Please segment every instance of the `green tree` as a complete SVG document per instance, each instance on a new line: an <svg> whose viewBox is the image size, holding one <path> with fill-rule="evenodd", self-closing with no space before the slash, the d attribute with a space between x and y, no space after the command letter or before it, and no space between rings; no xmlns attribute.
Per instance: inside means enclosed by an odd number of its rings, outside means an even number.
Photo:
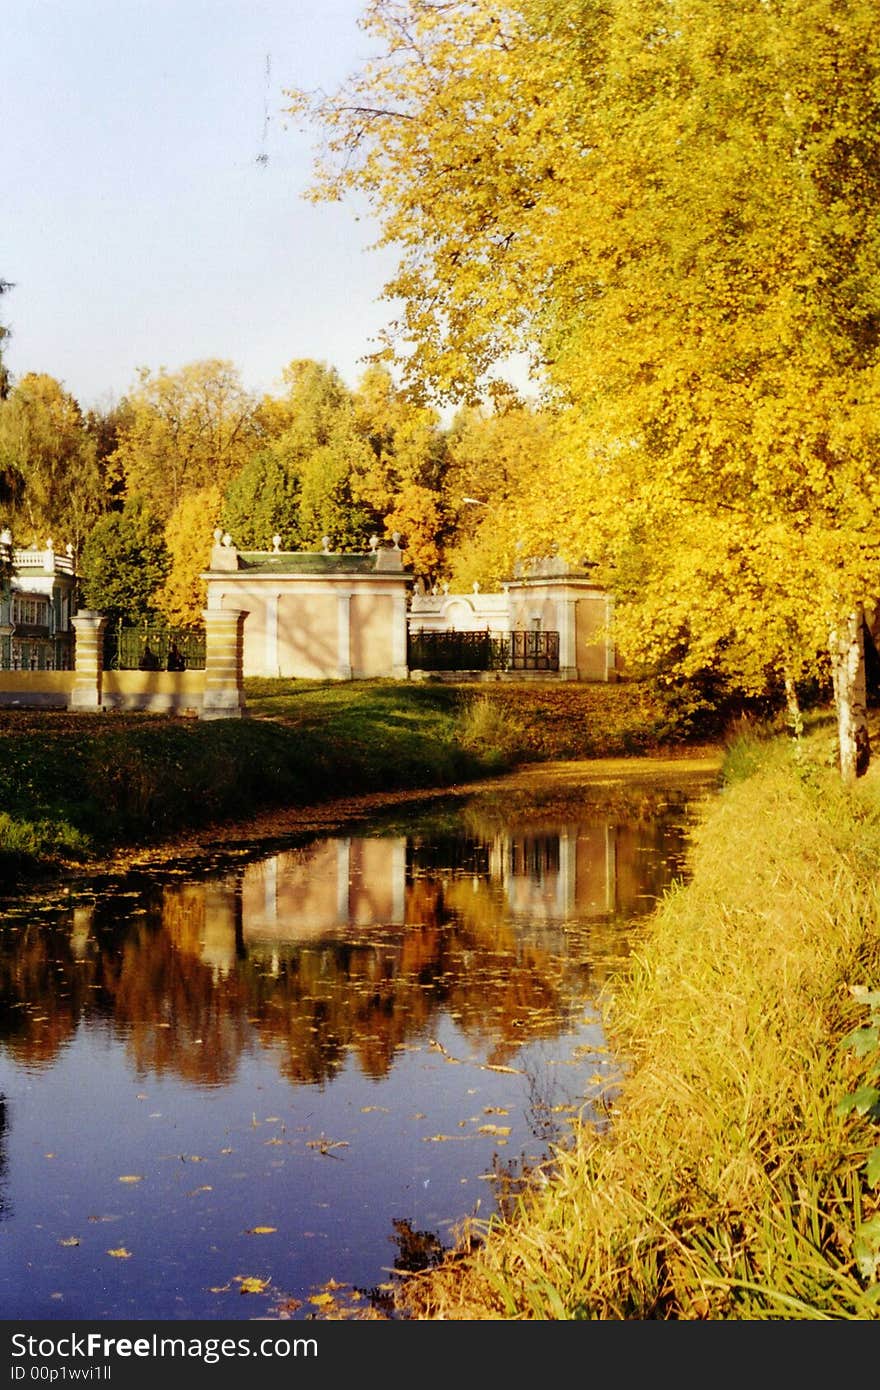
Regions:
<svg viewBox="0 0 880 1390"><path fill-rule="evenodd" d="M381 499L372 498L363 483L370 475L375 457L356 421L353 395L335 368L307 359L291 361L282 374L288 390L282 397L263 401L260 418L270 438L269 448L284 468L298 502L298 536L304 546L319 547L325 535L334 549L357 549L365 547L371 533L381 529L384 512Z"/></svg>
<svg viewBox="0 0 880 1390"><path fill-rule="evenodd" d="M359 449L366 468L368 447L364 442L341 436L315 449L300 464L300 525L304 545L318 548L325 536L333 550L366 550L371 535L382 528L383 517L375 509L356 499L352 486L354 455Z"/></svg>
<svg viewBox="0 0 880 1390"><path fill-rule="evenodd" d="M254 455L227 486L221 506L220 525L232 536L239 549L270 550L275 535L281 535L283 549L297 549L301 542L299 511L300 482L296 473L288 470L275 452L267 448Z"/></svg>
<svg viewBox="0 0 880 1390"><path fill-rule="evenodd" d="M128 499L122 510L108 513L97 522L87 537L81 556L81 601L84 607L105 613L111 620L140 621L152 615L156 609L155 596L169 573L169 560L162 525L139 498Z"/></svg>

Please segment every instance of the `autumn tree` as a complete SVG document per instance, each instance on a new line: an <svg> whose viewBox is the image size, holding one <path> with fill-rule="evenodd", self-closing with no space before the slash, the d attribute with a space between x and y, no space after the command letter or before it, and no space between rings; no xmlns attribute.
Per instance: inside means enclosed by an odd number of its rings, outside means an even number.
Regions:
<svg viewBox="0 0 880 1390"><path fill-rule="evenodd" d="M384 537L399 533L403 539L404 561L425 580L436 576L441 563L443 541L450 525L443 485L448 464L447 439L437 410L398 387L388 369L374 363L364 372L353 395L356 432L369 444L369 455L359 451L360 465L352 482L353 495L384 518Z"/></svg>
<svg viewBox="0 0 880 1390"><path fill-rule="evenodd" d="M173 627L198 627L203 622L202 613L206 605L206 584L200 575L209 568L213 537L219 519L222 503L222 495L218 486L211 486L198 492L185 495L176 506L164 528L164 543L168 564L168 571L163 583L154 595L155 606Z"/></svg>
<svg viewBox="0 0 880 1390"><path fill-rule="evenodd" d="M454 527L444 554L446 567L453 589L469 589L475 581L490 590L511 577L522 554L521 518L522 500L535 478L546 479L551 433L550 415L522 402L513 391L497 392L496 404L461 408L450 426L448 445L450 463L445 478L445 492Z"/></svg>
<svg viewBox="0 0 880 1390"><path fill-rule="evenodd" d="M190 364L174 372L141 370L137 387L127 397L129 417L121 426L119 443L111 459L117 469L125 495L149 497L154 514L164 523L184 496L213 484L224 487L248 460L262 439L255 398L242 387L237 369L228 361L211 359Z"/></svg>
<svg viewBox="0 0 880 1390"><path fill-rule="evenodd" d="M8 485L12 529L26 542L42 545L47 538L70 543L77 550L89 528L105 508L106 496L98 464L95 445L86 428L80 407L72 395L54 378L46 374L28 373L18 381L5 400L0 403L0 466Z"/></svg>
<svg viewBox="0 0 880 1390"><path fill-rule="evenodd" d="M747 688L832 667L839 719L841 770L848 779L863 771L869 754L862 696L861 609L875 597L880 306L880 122L880 56L874 7L866 0L742 0L526 0L503 8L480 0L371 0L362 20L381 54L329 99L295 95L293 107L316 119L327 136L317 196L365 193L400 261L386 292L404 306L391 328L406 370L443 393L466 397L510 350L529 349L566 416L550 461L521 515L535 548L553 536L572 557L588 550L618 594L619 632L634 657L649 652L666 601L678 617L665 627L682 652L725 664Z"/></svg>

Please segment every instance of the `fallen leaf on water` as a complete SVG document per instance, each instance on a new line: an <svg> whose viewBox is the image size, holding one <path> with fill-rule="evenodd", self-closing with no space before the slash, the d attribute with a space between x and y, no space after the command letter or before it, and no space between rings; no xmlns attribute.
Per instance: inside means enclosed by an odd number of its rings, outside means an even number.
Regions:
<svg viewBox="0 0 880 1390"><path fill-rule="evenodd" d="M450 1135L438 1134L436 1135L423 1137L423 1142L430 1142L434 1143L443 1142L452 1142L456 1140L465 1140L469 1136L463 1135L452 1136Z"/></svg>
<svg viewBox="0 0 880 1390"><path fill-rule="evenodd" d="M256 1226L247 1230L245 1234L254 1235L260 1235L265 1234L274 1233L278 1230L273 1226Z"/></svg>
<svg viewBox="0 0 880 1390"><path fill-rule="evenodd" d="M131 1253L124 1247L117 1247L119 1248L109 1249L107 1252L110 1256L122 1259L126 1259L131 1257Z"/></svg>
<svg viewBox="0 0 880 1390"><path fill-rule="evenodd" d="M193 1196L203 1192L210 1192L214 1190L211 1185L202 1185L192 1190L186 1195Z"/></svg>
<svg viewBox="0 0 880 1390"><path fill-rule="evenodd" d="M478 1132L482 1134L504 1137L509 1136L512 1128L493 1124L484 1124L479 1127Z"/></svg>
<svg viewBox="0 0 880 1390"><path fill-rule="evenodd" d="M322 1136L319 1139L307 1141L307 1147L318 1149L323 1155L334 1149L350 1146L347 1141L332 1141Z"/></svg>
<svg viewBox="0 0 880 1390"><path fill-rule="evenodd" d="M269 1285L269 1280L253 1276L236 1276L235 1279L240 1285L240 1291L242 1294L249 1293L255 1294L264 1292Z"/></svg>
<svg viewBox="0 0 880 1390"><path fill-rule="evenodd" d="M78 1246L80 1243L80 1238L73 1236L72 1237L60 1239L58 1243L62 1246L70 1247L73 1246Z"/></svg>
<svg viewBox="0 0 880 1390"><path fill-rule="evenodd" d="M310 1296L309 1301L319 1307L326 1307L332 1305L334 1301L333 1295L329 1293L322 1293Z"/></svg>
<svg viewBox="0 0 880 1390"><path fill-rule="evenodd" d="M212 1293L223 1293L229 1291L232 1285L228 1283L223 1286L211 1286L208 1291Z"/></svg>
<svg viewBox="0 0 880 1390"><path fill-rule="evenodd" d="M143 1180L143 1175L123 1175L119 1177L118 1181L122 1183L137 1183Z"/></svg>

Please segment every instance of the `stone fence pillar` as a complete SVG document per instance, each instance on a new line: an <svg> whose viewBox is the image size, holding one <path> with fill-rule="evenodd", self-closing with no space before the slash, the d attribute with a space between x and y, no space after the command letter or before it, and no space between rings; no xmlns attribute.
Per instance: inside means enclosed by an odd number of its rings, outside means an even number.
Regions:
<svg viewBox="0 0 880 1390"><path fill-rule="evenodd" d="M75 633L75 679L70 700L70 709L99 709L102 703L103 657L103 637L107 622L106 616L94 611L80 610L71 620Z"/></svg>
<svg viewBox="0 0 880 1390"><path fill-rule="evenodd" d="M203 701L200 717L204 719L225 718L241 718L245 704L243 690L243 626L248 611L231 609L205 609L202 613L205 624L206 649L205 662L205 683Z"/></svg>

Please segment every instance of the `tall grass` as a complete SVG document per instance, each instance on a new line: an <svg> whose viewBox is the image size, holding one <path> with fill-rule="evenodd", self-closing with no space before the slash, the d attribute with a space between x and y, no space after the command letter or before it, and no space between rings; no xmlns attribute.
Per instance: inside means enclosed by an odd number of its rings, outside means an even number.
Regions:
<svg viewBox="0 0 880 1390"><path fill-rule="evenodd" d="M610 1038L625 1073L602 1134L584 1126L571 1149L560 1152L549 1181L532 1184L509 1219L470 1233L471 1248L403 1287L400 1305L410 1317L455 1319L862 1319L880 1316L880 1189L865 1164L880 1135L872 1116L838 1104L860 1081L860 1063L842 1040L866 1015L852 988L880 985L880 774L874 773L848 793L827 765L827 738L821 734L794 757L786 741L737 748L737 775L712 805L696 835L690 883L663 901L631 969L615 982L605 1003Z"/></svg>

